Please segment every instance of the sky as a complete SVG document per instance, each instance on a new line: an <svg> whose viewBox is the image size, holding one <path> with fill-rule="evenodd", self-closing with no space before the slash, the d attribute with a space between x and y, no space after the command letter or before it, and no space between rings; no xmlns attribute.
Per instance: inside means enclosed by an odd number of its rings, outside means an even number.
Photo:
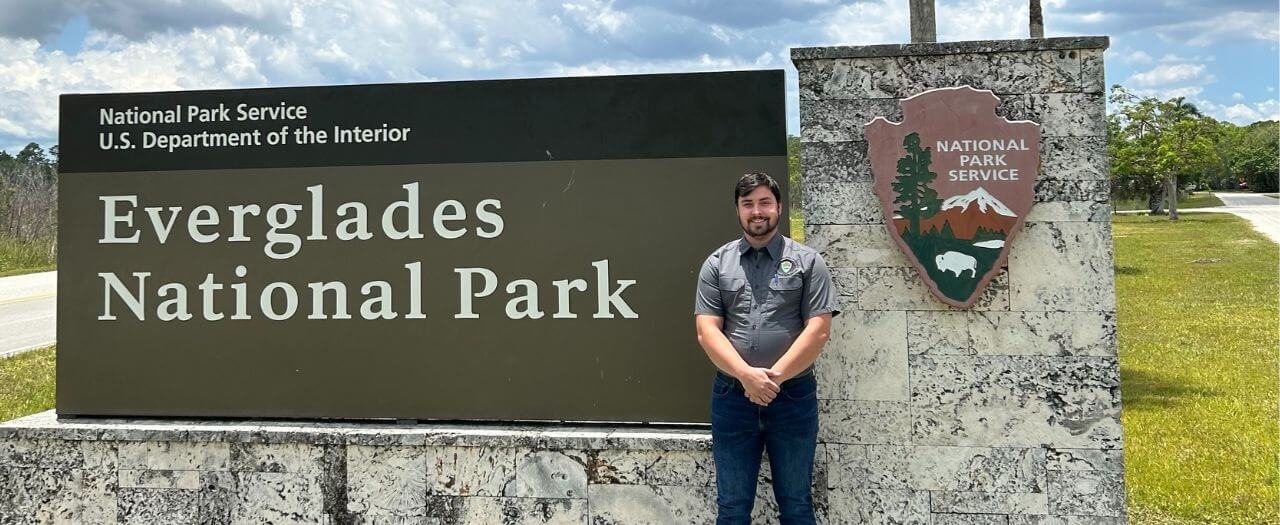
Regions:
<svg viewBox="0 0 1280 525"><path fill-rule="evenodd" d="M798 95L788 49L803 46L903 43L909 41L908 0L853 1L817 0L565 0L555 1L477 0L0 0L0 148L14 153L33 140L47 148L57 142L58 94L653 73L753 69L786 69L789 133L798 134ZM1275 0L1154 0L1150 1L1042 0L1046 36L1107 35L1112 43L1105 56L1107 85L1120 84L1141 95L1186 98L1208 115L1240 124L1280 119L1276 90L1280 73L1280 11ZM1025 38L1027 34L1027 0L936 0L938 41Z"/></svg>

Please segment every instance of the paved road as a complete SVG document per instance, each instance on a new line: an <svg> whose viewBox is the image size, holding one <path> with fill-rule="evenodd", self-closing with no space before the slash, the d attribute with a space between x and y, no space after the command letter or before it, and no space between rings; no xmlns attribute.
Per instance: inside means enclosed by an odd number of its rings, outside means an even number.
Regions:
<svg viewBox="0 0 1280 525"><path fill-rule="evenodd" d="M1253 224L1254 228L1274 241L1280 244L1280 200L1259 194L1247 193L1213 193L1224 203L1224 207L1212 208L1204 208L1195 211L1219 212L1232 213L1248 220Z"/></svg>
<svg viewBox="0 0 1280 525"><path fill-rule="evenodd" d="M1214 193L1225 205L1220 207L1179 209L1179 213L1186 212L1230 213L1241 217L1249 221L1257 231L1275 242L1280 243L1280 199L1271 198L1261 194L1245 193L1220 193ZM1116 212L1120 214L1146 214L1147 210L1133 210Z"/></svg>
<svg viewBox="0 0 1280 525"><path fill-rule="evenodd" d="M0 278L0 359L28 350L53 344L56 339L56 272L44 272L33 274Z"/></svg>

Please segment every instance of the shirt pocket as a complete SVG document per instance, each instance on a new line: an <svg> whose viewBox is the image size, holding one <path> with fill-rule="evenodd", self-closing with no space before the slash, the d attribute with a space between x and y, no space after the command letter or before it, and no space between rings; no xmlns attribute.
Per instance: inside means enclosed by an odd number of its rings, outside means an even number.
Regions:
<svg viewBox="0 0 1280 525"><path fill-rule="evenodd" d="M784 314L793 310L798 310L800 303L800 297L803 287L803 278L798 276L779 277L771 280L769 285L771 292L770 302L773 310Z"/></svg>
<svg viewBox="0 0 1280 525"><path fill-rule="evenodd" d="M726 277L720 277L717 284L721 297L722 304L726 312L739 313L745 310L745 306L741 304L742 293L746 282L744 278Z"/></svg>
<svg viewBox="0 0 1280 525"><path fill-rule="evenodd" d="M790 276L788 277L778 277L770 281L770 288L775 291L786 293L789 292L798 294L803 286L803 279L799 276Z"/></svg>

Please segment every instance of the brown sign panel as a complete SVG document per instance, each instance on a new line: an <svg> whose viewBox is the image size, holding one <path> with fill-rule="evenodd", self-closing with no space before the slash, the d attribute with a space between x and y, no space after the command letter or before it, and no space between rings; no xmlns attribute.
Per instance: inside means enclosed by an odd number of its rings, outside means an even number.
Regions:
<svg viewBox="0 0 1280 525"><path fill-rule="evenodd" d="M744 172L762 170L783 176L786 170L782 72L748 72L77 96L62 98L57 408L60 415L707 422L711 366L693 338L692 300L697 268L711 250L739 234L731 204L733 182Z"/></svg>
<svg viewBox="0 0 1280 525"><path fill-rule="evenodd" d="M962 86L928 91L902 100L904 121L896 124L880 117L865 125L875 189L880 200L890 234L937 298L951 306L969 308L1004 265L1012 240L1021 228L1034 200L1034 182L1039 169L1040 126L1030 121L1009 121L994 114L1000 100L991 92Z"/></svg>

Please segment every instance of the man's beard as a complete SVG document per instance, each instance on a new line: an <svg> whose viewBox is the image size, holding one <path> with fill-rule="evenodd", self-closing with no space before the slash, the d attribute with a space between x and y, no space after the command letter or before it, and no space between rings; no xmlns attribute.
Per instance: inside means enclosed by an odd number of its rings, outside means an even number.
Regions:
<svg viewBox="0 0 1280 525"><path fill-rule="evenodd" d="M745 234L750 237L757 238L762 238L771 236L778 226L778 219L771 220L768 216L759 218L764 218L764 222L751 222L758 217L751 217L742 227Z"/></svg>

